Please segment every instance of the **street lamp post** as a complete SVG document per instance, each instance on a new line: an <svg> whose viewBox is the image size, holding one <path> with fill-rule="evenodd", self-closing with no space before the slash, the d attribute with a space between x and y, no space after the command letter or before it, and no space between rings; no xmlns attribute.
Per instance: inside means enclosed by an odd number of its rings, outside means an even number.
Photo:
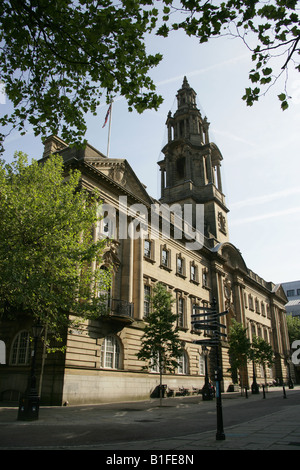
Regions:
<svg viewBox="0 0 300 470"><path fill-rule="evenodd" d="M20 398L18 413L18 420L28 421L37 420L39 415L39 406L40 398L38 395L36 385L36 362L37 342L41 335L43 328L39 321L38 323L34 325L32 329L33 333L33 338L34 340L33 345L31 365L30 376L29 376L27 388L24 395Z"/></svg>
<svg viewBox="0 0 300 470"><path fill-rule="evenodd" d="M202 347L202 351L204 356L205 364L205 382L201 392L202 392L202 399L205 400L212 400L213 398L213 396L211 388L209 383L208 370L207 360L208 354L208 349L204 344Z"/></svg>
<svg viewBox="0 0 300 470"><path fill-rule="evenodd" d="M289 389L293 389L294 387L293 381L291 375L290 362L291 364L290 353L291 352L287 351L286 356L286 361L288 372L288 385Z"/></svg>
<svg viewBox="0 0 300 470"><path fill-rule="evenodd" d="M256 380L255 363L253 359L253 382L251 388L252 394L259 394L259 387L256 381Z"/></svg>

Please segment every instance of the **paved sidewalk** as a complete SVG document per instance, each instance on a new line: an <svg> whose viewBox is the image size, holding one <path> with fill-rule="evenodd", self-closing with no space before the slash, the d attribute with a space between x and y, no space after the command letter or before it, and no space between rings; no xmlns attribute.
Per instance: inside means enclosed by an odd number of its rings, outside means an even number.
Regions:
<svg viewBox="0 0 300 470"><path fill-rule="evenodd" d="M113 456L119 451L131 451L134 456L140 451L147 451L154 454L160 451L167 451L171 454L178 455L182 451L189 452L200 450L300 450L300 386L296 386L293 390L286 390L288 400L284 400L282 388L270 388L266 399L277 396L282 398L283 408L273 413L264 415L260 418L251 420L238 425L228 426L224 425L225 440L216 440L216 430L191 434L177 437L135 441L100 444L79 445L72 449L77 450L97 450L110 451ZM43 407L40 411L41 420L31 423L35 426L58 423L58 425L69 422L76 426L80 419L92 424L97 419L87 405L77 407ZM100 405L108 412L111 406L120 410L131 408L139 408L141 412L150 407L149 402L130 403ZM0 425L15 422L16 408L10 408L0 407ZM64 445L52 447L46 446L41 448L37 445L33 449L62 450L70 449L72 448ZM237 394L221 394L224 400L231 398L237 403L241 397ZM262 400L262 393L249 397L249 400ZM297 399L288 404L289 396L293 396ZM165 404L169 400L177 400L175 399L164 399ZM5 450L0 443L0 449ZM23 424L17 421L18 425Z"/></svg>
<svg viewBox="0 0 300 470"><path fill-rule="evenodd" d="M225 440L216 440L216 431L194 434L167 439L155 439L146 441L118 443L117 449L121 451L132 450L141 450L152 451L166 450L176 452L184 451L207 450L300 450L300 404L279 412L243 423L243 424L225 428ZM96 450L116 450L116 445L100 445L93 448Z"/></svg>

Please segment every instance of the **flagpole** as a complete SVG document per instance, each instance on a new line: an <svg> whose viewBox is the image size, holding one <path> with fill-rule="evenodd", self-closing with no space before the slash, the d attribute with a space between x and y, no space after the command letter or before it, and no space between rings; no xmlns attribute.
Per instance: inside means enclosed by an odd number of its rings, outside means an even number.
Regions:
<svg viewBox="0 0 300 470"><path fill-rule="evenodd" d="M108 134L107 151L107 158L109 158L110 142L111 127L112 113L112 109L113 101L111 101L111 105L109 106L111 106L109 118L109 125Z"/></svg>

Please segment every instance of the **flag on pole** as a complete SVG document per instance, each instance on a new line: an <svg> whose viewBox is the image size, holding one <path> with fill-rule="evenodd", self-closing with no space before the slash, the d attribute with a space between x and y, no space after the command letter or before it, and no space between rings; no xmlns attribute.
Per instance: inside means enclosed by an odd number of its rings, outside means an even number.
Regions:
<svg viewBox="0 0 300 470"><path fill-rule="evenodd" d="M104 128L108 120L110 112L111 112L111 105L112 107L111 103L108 109L107 113L105 117L105 120L103 125L102 128Z"/></svg>

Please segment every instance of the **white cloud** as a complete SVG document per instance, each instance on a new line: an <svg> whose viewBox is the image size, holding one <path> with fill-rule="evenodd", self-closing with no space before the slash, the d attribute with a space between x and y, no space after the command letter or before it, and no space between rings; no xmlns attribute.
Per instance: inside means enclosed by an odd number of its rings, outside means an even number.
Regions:
<svg viewBox="0 0 300 470"><path fill-rule="evenodd" d="M238 218L236 219L231 221L230 226L236 226L254 222L265 220L272 218L282 217L286 216L290 216L292 214L299 213L300 211L300 207L293 207L295 208L291 208L273 212L269 212L264 214L254 216L243 218Z"/></svg>
<svg viewBox="0 0 300 470"><path fill-rule="evenodd" d="M258 147L256 143L242 138L236 135L225 131L221 131L213 127L212 128L212 132L217 135L228 138L229 140L233 140L255 148L257 149Z"/></svg>
<svg viewBox="0 0 300 470"><path fill-rule="evenodd" d="M295 187L293 188L288 188L284 190L269 194L262 195L260 196L247 199L231 204L231 209L235 209L247 206L253 206L267 203L283 197L286 197L291 196L296 194L300 194L300 187Z"/></svg>
<svg viewBox="0 0 300 470"><path fill-rule="evenodd" d="M160 81L156 84L156 86L160 86L168 84L182 80L185 75L189 81L191 76L192 77L200 75L211 71L216 69L223 68L224 66L239 62L240 61L249 58L249 54L243 54L236 57L227 60L222 62L219 62L207 67L189 72Z"/></svg>

